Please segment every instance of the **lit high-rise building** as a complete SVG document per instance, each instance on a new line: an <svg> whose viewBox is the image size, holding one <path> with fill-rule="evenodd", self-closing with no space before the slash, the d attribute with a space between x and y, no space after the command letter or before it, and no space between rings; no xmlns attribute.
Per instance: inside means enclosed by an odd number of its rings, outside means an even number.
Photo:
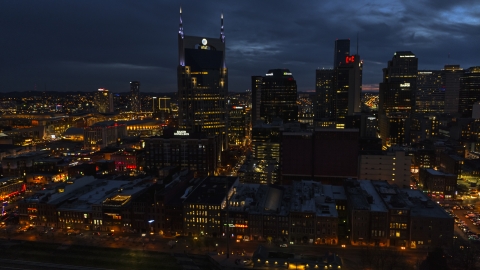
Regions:
<svg viewBox="0 0 480 270"><path fill-rule="evenodd" d="M445 86L442 74L444 72L441 70L424 70L418 71L417 80L417 88L415 98L416 98L415 105L415 113L444 113L445 95Z"/></svg>
<svg viewBox="0 0 480 270"><path fill-rule="evenodd" d="M316 97L314 107L315 120L328 119L332 119L334 116L334 89L333 85L334 69L316 69Z"/></svg>
<svg viewBox="0 0 480 270"><path fill-rule="evenodd" d="M130 99L131 111L134 112L141 112L141 104L139 92L140 86L140 82L136 81L132 81L131 83L130 81Z"/></svg>
<svg viewBox="0 0 480 270"><path fill-rule="evenodd" d="M360 94L362 89L362 76L363 62L358 54L350 55L350 39L335 40L334 65L334 69L316 69L316 99L314 103L314 107L315 119L318 125L322 122L334 120L337 128L344 128L346 117L361 112Z"/></svg>
<svg viewBox="0 0 480 270"><path fill-rule="evenodd" d="M388 67L383 69L383 82L379 84L379 120L380 134L383 146L388 147L392 145L403 145L409 143L410 123L409 123L411 114L414 110L415 102L415 94L417 82L418 64L418 59L411 51L399 51L394 54L392 60L388 61Z"/></svg>
<svg viewBox="0 0 480 270"><path fill-rule="evenodd" d="M99 88L97 92L95 92L94 99L94 105L98 113L112 113L114 110L113 101L113 97L112 93L109 92L109 90L103 88Z"/></svg>
<svg viewBox="0 0 480 270"><path fill-rule="evenodd" d="M464 74L460 78L459 107L459 113L461 113L463 117L467 117L468 118L472 117L472 108L474 103L480 101L480 65L475 67L471 67L464 71Z"/></svg>
<svg viewBox="0 0 480 270"><path fill-rule="evenodd" d="M289 69L272 69L262 78L261 93L260 116L266 123L271 123L276 119L280 119L285 123L298 121L297 89L296 82Z"/></svg>
<svg viewBox="0 0 480 270"><path fill-rule="evenodd" d="M361 61L359 55L347 55L341 64L335 68L333 84L335 88L334 93L334 118L337 123L337 127L344 127L346 117L361 112L361 106L360 95L362 88L362 79L363 61Z"/></svg>
<svg viewBox="0 0 480 270"><path fill-rule="evenodd" d="M228 136L230 145L243 145L246 135L246 127L247 129L246 120L246 109L245 105L233 105L229 107L229 115Z"/></svg>
<svg viewBox="0 0 480 270"><path fill-rule="evenodd" d="M178 35L179 63L177 72L178 86L179 110L178 116L179 120L179 128L194 132L200 132L219 137L219 150L225 149L227 144L227 121L226 98L228 91L228 74L225 59L225 38L223 24L223 13L221 16L221 25L219 38L210 38L195 36L188 36L184 35L182 19L182 12L180 8L180 22Z"/></svg>

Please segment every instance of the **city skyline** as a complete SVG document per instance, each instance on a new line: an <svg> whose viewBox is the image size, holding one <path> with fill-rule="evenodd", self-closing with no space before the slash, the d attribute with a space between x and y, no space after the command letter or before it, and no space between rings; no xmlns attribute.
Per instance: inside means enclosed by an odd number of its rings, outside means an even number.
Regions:
<svg viewBox="0 0 480 270"><path fill-rule="evenodd" d="M184 33L195 36L206 34L206 38L217 37L220 32L220 14L224 13L227 57L226 61L229 68L229 92L240 92L250 88L251 75L263 75L271 68L289 68L296 78L299 92L315 90L315 68L332 68L333 59L332 55L335 39L351 38L351 54L356 53L358 33L359 39L359 54L364 61L363 80L363 91L375 89L382 80L382 70L396 51L412 51L419 59L419 69L441 69L446 64L459 64L465 68L480 64L480 58L476 56L475 46L480 40L477 34L480 30L479 7L466 0L453 3L446 1L403 2L384 5L380 1L367 3L360 1L347 6L339 4L308 1L293 4L285 1L269 3L237 2L229 5L219 2L202 3L182 1ZM100 87L108 88L113 92L129 92L129 81L139 80L142 84L142 92L176 92L176 54L179 2L165 3L145 2L133 4L128 2L98 3L92 1L70 2L47 1L39 3L7 2L0 13L4 22L0 32L3 36L0 69L0 92L42 90L55 91L95 91Z"/></svg>

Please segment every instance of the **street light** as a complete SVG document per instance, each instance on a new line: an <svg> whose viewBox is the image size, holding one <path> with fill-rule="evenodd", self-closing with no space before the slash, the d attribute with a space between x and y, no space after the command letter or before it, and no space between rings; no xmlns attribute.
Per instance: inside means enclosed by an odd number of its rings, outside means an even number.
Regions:
<svg viewBox="0 0 480 270"><path fill-rule="evenodd" d="M150 234L153 235L154 234L153 225L152 225L154 222L154 220L149 220L148 222L150 226Z"/></svg>

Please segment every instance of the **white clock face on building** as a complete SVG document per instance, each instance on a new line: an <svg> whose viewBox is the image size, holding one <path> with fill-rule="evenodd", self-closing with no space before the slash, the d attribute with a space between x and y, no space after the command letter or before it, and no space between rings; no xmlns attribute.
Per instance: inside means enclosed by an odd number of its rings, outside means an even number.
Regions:
<svg viewBox="0 0 480 270"><path fill-rule="evenodd" d="M202 43L203 45L207 45L207 41L204 37L204 39L202 39Z"/></svg>

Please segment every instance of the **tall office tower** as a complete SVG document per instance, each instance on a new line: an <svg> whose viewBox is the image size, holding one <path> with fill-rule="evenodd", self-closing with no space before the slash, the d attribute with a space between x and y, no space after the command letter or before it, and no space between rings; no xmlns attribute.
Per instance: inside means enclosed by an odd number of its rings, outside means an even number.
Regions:
<svg viewBox="0 0 480 270"><path fill-rule="evenodd" d="M186 36L183 31L182 12L180 8L180 22L178 35L179 63L177 71L179 106L179 127L193 132L201 132L219 137L219 152L227 147L227 122L226 99L228 91L228 80L227 69L225 61L225 39L223 21L223 13L221 16L221 25L219 38L209 38L193 36Z"/></svg>
<svg viewBox="0 0 480 270"><path fill-rule="evenodd" d="M459 65L445 65L442 73L443 77L445 92L445 104L444 113L459 113L459 103L460 81L460 77L463 75L464 71Z"/></svg>
<svg viewBox="0 0 480 270"><path fill-rule="evenodd" d="M425 70L423 71L418 71L417 76L417 88L415 96L416 99L415 104L415 113L444 113L445 95L445 88L444 81L442 76L443 72L442 70Z"/></svg>
<svg viewBox="0 0 480 270"><path fill-rule="evenodd" d="M261 89L263 78L262 76L253 76L251 77L251 81L252 97L251 95L252 101L252 118L251 116L252 122L252 127L254 126L257 121L261 120L260 115L261 94Z"/></svg>
<svg viewBox="0 0 480 270"><path fill-rule="evenodd" d="M477 66L468 68L460 78L459 106L459 113L461 113L463 117L470 118L472 117L472 108L474 103L480 100L480 66Z"/></svg>
<svg viewBox="0 0 480 270"><path fill-rule="evenodd" d="M339 39L335 40L334 62L334 68L338 67L342 63L343 63L347 56L351 55L350 54L350 39L342 39L338 40Z"/></svg>
<svg viewBox="0 0 480 270"><path fill-rule="evenodd" d="M347 117L361 112L361 103L360 96L362 89L362 77L363 63L360 59L360 55L353 55L349 56L345 56L345 58L340 65L335 68L333 81L334 89L334 118L337 123L337 128L344 128L346 116Z"/></svg>
<svg viewBox="0 0 480 270"><path fill-rule="evenodd" d="M409 143L409 131L410 126L409 122L410 116L414 109L416 84L417 80L418 64L418 59L411 51L399 51L394 54L392 60L388 61L388 67L383 69L383 82L379 84L379 120L380 134L383 146L388 147L394 145L403 145Z"/></svg>
<svg viewBox="0 0 480 270"><path fill-rule="evenodd" d="M333 118L334 114L334 89L333 85L334 69L316 69L316 97L314 105L314 113L315 121L318 121L322 119L329 119Z"/></svg>
<svg viewBox="0 0 480 270"><path fill-rule="evenodd" d="M141 110L141 103L139 94L140 82L136 81L132 81L131 83L130 81L130 97L131 107L131 111L136 112L140 112Z"/></svg>
<svg viewBox="0 0 480 270"><path fill-rule="evenodd" d="M243 105L231 105L228 109L229 114L228 133L229 145L244 145L246 134L246 127L247 129L246 120L246 107Z"/></svg>
<svg viewBox="0 0 480 270"><path fill-rule="evenodd" d="M297 89L296 81L294 79L291 72L287 69L271 69L263 79L261 90L261 94L260 117L267 123L271 123L276 119L280 119L285 123L298 121Z"/></svg>
<svg viewBox="0 0 480 270"><path fill-rule="evenodd" d="M317 123L327 121L335 121L336 128L344 128L346 117L361 112L361 105L360 96L362 88L362 77L363 63L358 54L350 55L350 39L343 40L335 40L334 65L333 69L321 69L316 70L316 99L314 104L315 120Z"/></svg>
<svg viewBox="0 0 480 270"><path fill-rule="evenodd" d="M110 94L109 90L102 88L101 88L95 93L94 97L94 101L96 110L99 113L111 113L114 111L113 100L113 96L111 92Z"/></svg>

